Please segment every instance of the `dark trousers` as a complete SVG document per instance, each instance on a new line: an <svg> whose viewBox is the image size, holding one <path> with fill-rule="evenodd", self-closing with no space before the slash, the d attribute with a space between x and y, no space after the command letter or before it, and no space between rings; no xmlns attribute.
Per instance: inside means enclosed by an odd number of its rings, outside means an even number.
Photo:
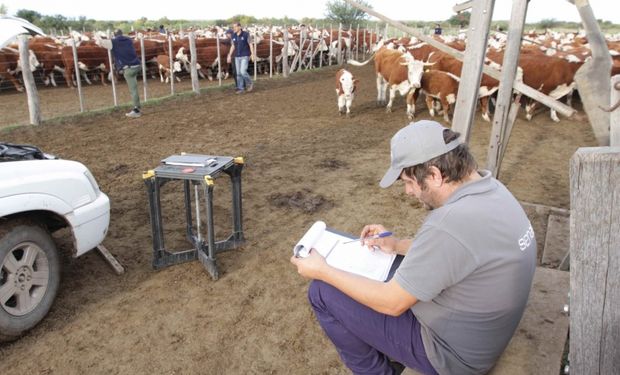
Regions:
<svg viewBox="0 0 620 375"><path fill-rule="evenodd" d="M388 360L394 360L426 374L437 374L428 359L422 342L420 325L410 309L398 317L394 317L379 313L357 302L329 284L316 280L311 283L308 293L308 297L320 325L335 346L341 358L347 367L355 374L393 374L394 372Z"/></svg>

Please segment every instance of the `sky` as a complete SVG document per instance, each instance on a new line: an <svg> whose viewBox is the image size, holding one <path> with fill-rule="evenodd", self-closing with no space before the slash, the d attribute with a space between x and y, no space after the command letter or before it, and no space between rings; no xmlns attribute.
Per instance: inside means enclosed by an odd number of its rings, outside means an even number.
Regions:
<svg viewBox="0 0 620 375"><path fill-rule="evenodd" d="M156 20L165 17L169 19L204 20L227 19L235 15L243 14L260 18L272 17L281 18L285 16L296 19L307 18L325 18L327 0L266 0L234 1L230 3L223 1L203 1L174 3L169 1L153 0L147 1L107 0L102 2L65 0L0 0L8 9L8 14L13 15L20 9L34 10L44 15L61 15L72 18L83 16L89 19L104 20L134 20L145 16L150 20ZM367 0L374 10L392 19L403 20L438 21L446 20L453 15L452 6L465 0ZM553 18L559 21L580 21L576 7L565 0L530 0L526 22L531 23ZM618 0L589 0L596 18L611 21L620 25L620 5ZM496 0L493 20L509 20L512 0Z"/></svg>

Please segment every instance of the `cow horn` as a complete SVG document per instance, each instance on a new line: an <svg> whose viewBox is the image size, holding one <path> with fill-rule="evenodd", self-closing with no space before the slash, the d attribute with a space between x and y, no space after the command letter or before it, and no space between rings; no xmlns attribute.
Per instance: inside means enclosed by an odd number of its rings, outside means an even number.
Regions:
<svg viewBox="0 0 620 375"><path fill-rule="evenodd" d="M436 62L430 63L426 62L422 63L425 65L423 66L431 66L435 65Z"/></svg>

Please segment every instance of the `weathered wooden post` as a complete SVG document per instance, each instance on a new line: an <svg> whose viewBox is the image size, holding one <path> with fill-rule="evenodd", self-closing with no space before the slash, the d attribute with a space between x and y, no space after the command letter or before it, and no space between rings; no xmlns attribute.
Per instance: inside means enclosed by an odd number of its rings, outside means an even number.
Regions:
<svg viewBox="0 0 620 375"><path fill-rule="evenodd" d="M216 35L216 50L217 54L218 70L218 86L222 86L222 78L221 57L221 50L219 36ZM234 62L234 57L231 57L231 61ZM236 73L236 67L235 69L235 75ZM236 77L233 78L236 80Z"/></svg>
<svg viewBox="0 0 620 375"><path fill-rule="evenodd" d="M513 92L513 84L517 70L523 30L526 17L528 0L514 0L513 4L508 32L506 51L505 50L502 66L502 78L500 81L489 146L487 158L487 169L491 171L493 176L497 177L513 124L516 117L512 119L509 118L510 106L515 106L520 104L512 102Z"/></svg>
<svg viewBox="0 0 620 375"><path fill-rule="evenodd" d="M338 65L342 65L342 55L341 50L342 30L342 25L343 24L339 23L338 33L337 50L337 61Z"/></svg>
<svg viewBox="0 0 620 375"><path fill-rule="evenodd" d="M473 3L472 12L467 40L467 45L463 62L462 71L469 74L462 74L456 101L453 118L452 129L461 134L461 140L468 143L470 134L470 129L473 122L480 84L488 39L488 31L492 16L495 0L478 0Z"/></svg>
<svg viewBox="0 0 620 375"><path fill-rule="evenodd" d="M253 78L255 82L257 79L257 60L258 56L257 51L257 40L256 42L257 36L257 32L255 32L253 38L252 37L253 40L254 54L251 60L253 60L254 74Z"/></svg>
<svg viewBox="0 0 620 375"><path fill-rule="evenodd" d="M144 101L146 101L148 97L147 94L147 77L146 66L145 51L144 38L143 34L140 34L139 36L141 51L141 63L142 69L143 87Z"/></svg>
<svg viewBox="0 0 620 375"><path fill-rule="evenodd" d="M197 55L195 38L195 34L192 30L189 34L189 42L191 58L190 63L190 73L192 85L192 89L195 94L200 94L200 90L198 77L197 66ZM173 68L171 65L171 69Z"/></svg>
<svg viewBox="0 0 620 375"><path fill-rule="evenodd" d="M604 36L601 31L588 0L577 0L575 1L568 1L575 4L582 20L582 23L585 29L589 47L592 53L592 58L585 62L576 72L574 79L579 89L580 96L584 110L587 114L595 135L600 146L605 146L609 145L609 128L610 114L600 109L600 105L609 102L609 74L612 64L612 60Z"/></svg>
<svg viewBox="0 0 620 375"><path fill-rule="evenodd" d="M620 261L620 206L617 201L620 196L620 147L593 147L578 149L570 160L570 181L571 203L570 228L570 290L570 374L616 374L620 368L620 351L617 346L620 340Z"/></svg>
<svg viewBox="0 0 620 375"><path fill-rule="evenodd" d="M168 36L169 53L169 57L170 75L170 81L171 95L174 95L175 91L174 90L174 80L175 76L173 68L173 50L172 39L172 35Z"/></svg>
<svg viewBox="0 0 620 375"><path fill-rule="evenodd" d="M109 77L111 78L112 88L113 98L114 108L118 105L117 101L116 84L114 72L114 66L112 57L112 53L111 49L107 49L108 59L110 71L109 72Z"/></svg>
<svg viewBox="0 0 620 375"><path fill-rule="evenodd" d="M610 114L610 146L615 147L620 147L620 108L616 107ZM613 110L613 107L620 103L620 75L614 75L611 80L611 86L610 103Z"/></svg>
<svg viewBox="0 0 620 375"><path fill-rule="evenodd" d="M74 61L75 77L77 85L78 93L80 108L80 112L84 112L84 101L82 89L81 85L80 72L78 62L77 48L75 39L72 37L71 41L72 43L72 49Z"/></svg>
<svg viewBox="0 0 620 375"><path fill-rule="evenodd" d="M282 54L282 70L283 76L284 78L288 78L289 73L288 68L289 70L288 63L288 49L289 45L288 40L288 29L286 25L284 25L284 42Z"/></svg>
<svg viewBox="0 0 620 375"><path fill-rule="evenodd" d="M269 49L269 67L270 71L269 76L271 79L273 75L273 60L274 62L273 53L273 26L270 26L270 33L269 44L270 42Z"/></svg>
<svg viewBox="0 0 620 375"><path fill-rule="evenodd" d="M333 37L333 26L334 25L330 24L330 33L328 53L329 61L329 66L333 65L332 64L332 58L331 54L333 50L332 51Z"/></svg>
<svg viewBox="0 0 620 375"><path fill-rule="evenodd" d="M355 53L355 59L358 60L359 60L359 23L357 25L356 32L356 36Z"/></svg>
<svg viewBox="0 0 620 375"><path fill-rule="evenodd" d="M28 39L26 35L20 35L18 39L19 53L22 64L22 75L26 92L29 111L29 119L31 125L40 125L41 120L40 105L39 98L34 78L31 69L30 70Z"/></svg>

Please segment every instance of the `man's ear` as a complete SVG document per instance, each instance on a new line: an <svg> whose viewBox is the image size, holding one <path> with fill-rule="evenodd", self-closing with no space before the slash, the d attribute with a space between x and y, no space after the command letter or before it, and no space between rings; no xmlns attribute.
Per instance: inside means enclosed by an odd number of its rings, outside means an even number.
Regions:
<svg viewBox="0 0 620 375"><path fill-rule="evenodd" d="M443 176L442 178L441 171L435 166L431 166L430 169L431 174L430 177L432 181L431 183L436 187L440 187L443 183Z"/></svg>

